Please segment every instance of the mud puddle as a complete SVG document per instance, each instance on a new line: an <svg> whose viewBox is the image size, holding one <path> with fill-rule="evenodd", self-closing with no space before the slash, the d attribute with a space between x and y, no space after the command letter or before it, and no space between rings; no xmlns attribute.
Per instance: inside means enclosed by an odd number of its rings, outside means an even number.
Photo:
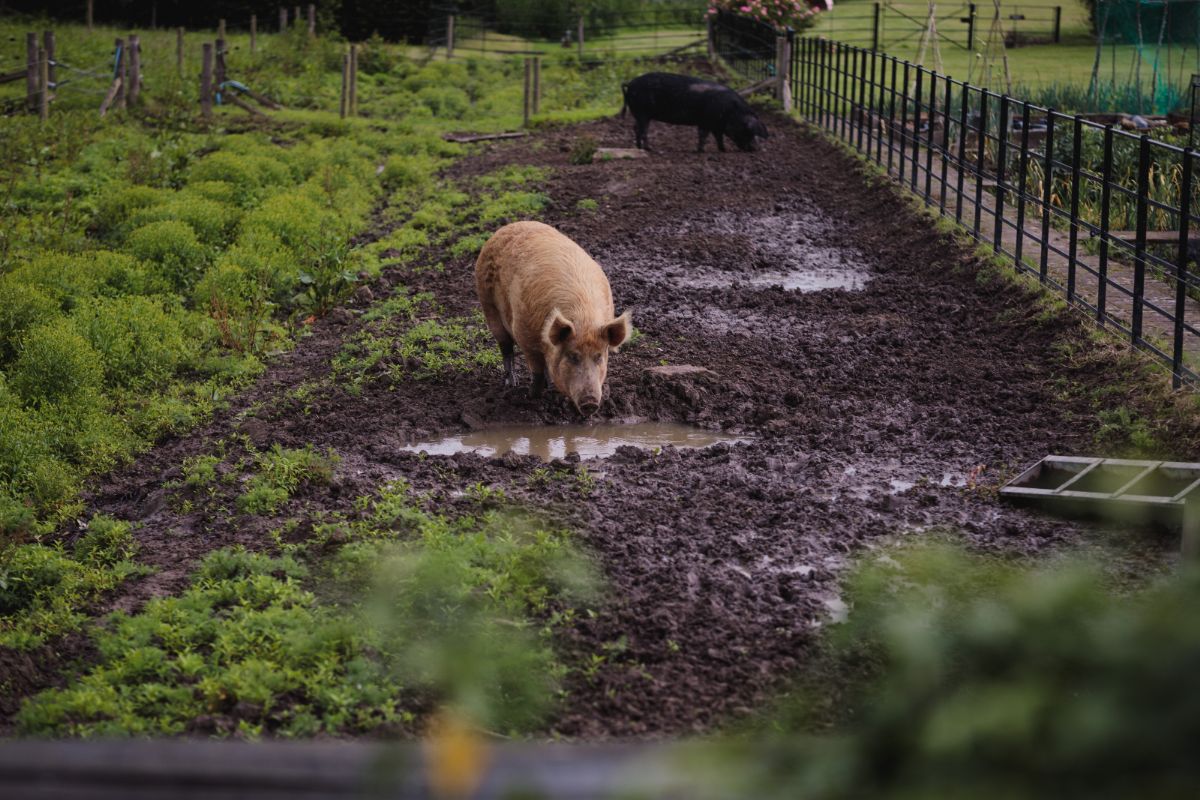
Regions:
<svg viewBox="0 0 1200 800"><path fill-rule="evenodd" d="M570 453L577 453L583 459L608 457L625 445L647 450L669 446L683 448L703 448L722 442L731 444L750 441L746 438L677 423L645 422L629 424L562 425L557 426L523 425L495 427L408 445L400 448L410 452L424 452L430 455L452 455L464 452L471 452L490 457L512 453L537 456L546 461L564 458Z"/></svg>
<svg viewBox="0 0 1200 800"><path fill-rule="evenodd" d="M700 220L684 220L677 229L661 231L667 243L679 243L678 254L688 258L688 267L666 268L664 275L679 287L717 288L736 285L744 286L779 287L789 291L812 292L830 290L861 291L871 279L874 272L863 252L842 242L836 224L825 214L807 209L790 209L780 205L773 214L761 215L721 212ZM733 262L707 261L688 251L696 241L714 237L723 238L729 246L724 252L737 257Z"/></svg>

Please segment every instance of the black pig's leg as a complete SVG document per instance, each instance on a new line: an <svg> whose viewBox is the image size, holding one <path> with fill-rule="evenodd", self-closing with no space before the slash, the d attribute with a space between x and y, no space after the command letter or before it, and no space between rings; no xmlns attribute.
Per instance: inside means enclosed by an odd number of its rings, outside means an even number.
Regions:
<svg viewBox="0 0 1200 800"><path fill-rule="evenodd" d="M724 134L718 130L714 134L717 144L719 152L725 152L724 139Z"/></svg>
<svg viewBox="0 0 1200 800"><path fill-rule="evenodd" d="M698 129L699 135L697 152L703 152L704 148L709 132L706 128L700 127Z"/></svg>
<svg viewBox="0 0 1200 800"><path fill-rule="evenodd" d="M646 118L637 118L635 122L635 132L636 146L641 149L649 150L647 137L647 133L650 120Z"/></svg>

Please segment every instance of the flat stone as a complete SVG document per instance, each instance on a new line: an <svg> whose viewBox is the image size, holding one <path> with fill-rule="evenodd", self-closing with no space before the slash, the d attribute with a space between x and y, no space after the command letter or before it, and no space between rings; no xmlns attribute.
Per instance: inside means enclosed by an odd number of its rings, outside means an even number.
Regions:
<svg viewBox="0 0 1200 800"><path fill-rule="evenodd" d="M692 365L661 365L644 369L644 374L657 377L671 378L675 378L687 376L693 376L716 377L716 373L706 368Z"/></svg>
<svg viewBox="0 0 1200 800"><path fill-rule="evenodd" d="M648 155L646 151L640 149L628 148L597 148L592 157L593 162L599 162L611 160L630 159L646 158Z"/></svg>

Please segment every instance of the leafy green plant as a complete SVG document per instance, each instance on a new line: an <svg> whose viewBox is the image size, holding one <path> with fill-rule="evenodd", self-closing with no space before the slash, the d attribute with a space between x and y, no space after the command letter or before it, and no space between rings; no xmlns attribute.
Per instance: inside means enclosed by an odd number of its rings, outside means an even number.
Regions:
<svg viewBox="0 0 1200 800"><path fill-rule="evenodd" d="M334 471L341 458L331 449L325 454L317 453L310 444L303 449L286 449L276 444L267 452L255 454L257 473L247 481L244 493L240 495L237 501L239 509L246 513L257 514L273 513L304 484L327 484L332 480Z"/></svg>

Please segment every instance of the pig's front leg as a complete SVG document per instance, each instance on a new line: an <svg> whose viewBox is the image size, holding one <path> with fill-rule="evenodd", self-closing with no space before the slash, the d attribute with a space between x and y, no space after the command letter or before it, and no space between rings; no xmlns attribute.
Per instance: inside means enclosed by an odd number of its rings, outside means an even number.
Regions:
<svg viewBox="0 0 1200 800"><path fill-rule="evenodd" d="M698 136L699 134L697 152L703 152L709 133L707 129L702 127L698 128Z"/></svg>
<svg viewBox="0 0 1200 800"><path fill-rule="evenodd" d="M511 342L500 344L503 358L503 369L504 375L503 382L503 386L507 388L516 386L514 367L515 358L514 353L514 344Z"/></svg>
<svg viewBox="0 0 1200 800"><path fill-rule="evenodd" d="M542 396L548 383L548 374L546 360L540 353L531 353L526 357L533 377L530 392L530 397L536 399Z"/></svg>
<svg viewBox="0 0 1200 800"><path fill-rule="evenodd" d="M717 142L718 150L721 152L725 152L724 140L724 136L723 132L718 131L713 134Z"/></svg>

